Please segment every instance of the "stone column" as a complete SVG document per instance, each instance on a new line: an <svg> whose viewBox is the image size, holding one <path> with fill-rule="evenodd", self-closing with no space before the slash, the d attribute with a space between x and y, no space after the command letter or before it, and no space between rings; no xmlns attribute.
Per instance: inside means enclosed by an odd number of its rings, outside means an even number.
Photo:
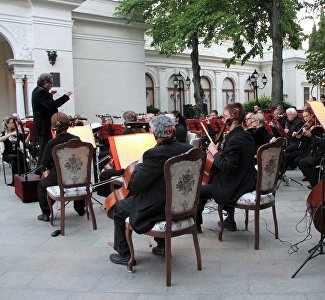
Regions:
<svg viewBox="0 0 325 300"><path fill-rule="evenodd" d="M26 74L27 82L27 99L28 107L26 109L26 114L30 116L34 115L33 114L32 105L32 92L33 90L36 86L34 82L34 79L32 74L28 74L27 76Z"/></svg>
<svg viewBox="0 0 325 300"><path fill-rule="evenodd" d="M25 108L24 99L23 84L23 80L25 76L26 75L14 73L13 78L15 79L16 87L16 110L21 119L25 117Z"/></svg>

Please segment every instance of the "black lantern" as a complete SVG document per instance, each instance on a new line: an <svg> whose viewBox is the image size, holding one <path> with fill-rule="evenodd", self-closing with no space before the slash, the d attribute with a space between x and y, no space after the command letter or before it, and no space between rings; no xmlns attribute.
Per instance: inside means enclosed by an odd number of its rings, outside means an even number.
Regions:
<svg viewBox="0 0 325 300"><path fill-rule="evenodd" d="M262 77L262 86L259 86L258 82L259 74L255 68L255 71L248 77L247 81L251 87L255 91L256 103L258 106L258 89L263 89L266 85L268 81L268 80L265 74Z"/></svg>
<svg viewBox="0 0 325 300"><path fill-rule="evenodd" d="M52 66L56 63L57 53L57 51L48 51L47 49L47 51L49 62Z"/></svg>
<svg viewBox="0 0 325 300"><path fill-rule="evenodd" d="M175 111L176 109L176 102L180 100L181 96L181 86L180 82L184 79L180 71L179 72L177 75L176 72L173 76L173 81L174 93L170 95L170 99L174 102ZM185 83L186 87L185 90L186 92L189 88L191 84L191 79L187 76ZM177 93L177 89L178 91L178 96Z"/></svg>

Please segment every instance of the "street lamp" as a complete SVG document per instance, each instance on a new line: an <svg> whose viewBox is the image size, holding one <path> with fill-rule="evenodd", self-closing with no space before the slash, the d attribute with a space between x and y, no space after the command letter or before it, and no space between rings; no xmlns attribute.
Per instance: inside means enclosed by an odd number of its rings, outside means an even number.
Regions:
<svg viewBox="0 0 325 300"><path fill-rule="evenodd" d="M262 81L261 79L262 85L261 87L258 82L259 74L255 68L255 71L249 76L247 80L250 85L252 89L254 89L256 97L256 103L258 106L258 89L263 89L267 83L268 81L268 80L265 74L262 77Z"/></svg>
<svg viewBox="0 0 325 300"><path fill-rule="evenodd" d="M174 93L170 95L171 101L173 101L175 110L176 110L176 102L178 102L181 96L181 81L183 81L183 77L181 73L179 72L178 74L174 74L173 81ZM186 92L189 88L191 84L191 79L187 76L185 83L186 87L185 90ZM177 89L178 91L178 96L177 93Z"/></svg>

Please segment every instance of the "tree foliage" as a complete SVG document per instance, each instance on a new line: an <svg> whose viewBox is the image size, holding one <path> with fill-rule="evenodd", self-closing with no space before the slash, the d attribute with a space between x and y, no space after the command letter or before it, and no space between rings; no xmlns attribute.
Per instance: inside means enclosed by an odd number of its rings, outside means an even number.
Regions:
<svg viewBox="0 0 325 300"><path fill-rule="evenodd" d="M325 46L325 17L322 11L320 18L319 26L318 27L318 31L314 29L309 38L309 44L310 46L307 52L307 59L305 64L298 66L298 68L304 69L306 73L307 80L311 83L315 85L319 84L325 77L325 50L324 52Z"/></svg>

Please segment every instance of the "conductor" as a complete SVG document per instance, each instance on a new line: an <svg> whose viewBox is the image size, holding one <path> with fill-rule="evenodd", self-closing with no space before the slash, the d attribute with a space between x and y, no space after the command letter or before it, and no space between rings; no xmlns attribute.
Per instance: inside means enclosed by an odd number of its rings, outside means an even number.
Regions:
<svg viewBox="0 0 325 300"><path fill-rule="evenodd" d="M34 122L35 129L36 133L39 137L39 149L37 166L38 174L41 174L40 167L41 163L44 153L48 141L52 139L51 130L51 118L57 111L58 113L58 108L68 101L70 96L73 92L69 91L62 96L54 101L53 96L57 91L50 91L53 85L53 78L51 74L47 73L44 73L39 76L37 83L37 87L33 90L32 95L32 103Z"/></svg>

